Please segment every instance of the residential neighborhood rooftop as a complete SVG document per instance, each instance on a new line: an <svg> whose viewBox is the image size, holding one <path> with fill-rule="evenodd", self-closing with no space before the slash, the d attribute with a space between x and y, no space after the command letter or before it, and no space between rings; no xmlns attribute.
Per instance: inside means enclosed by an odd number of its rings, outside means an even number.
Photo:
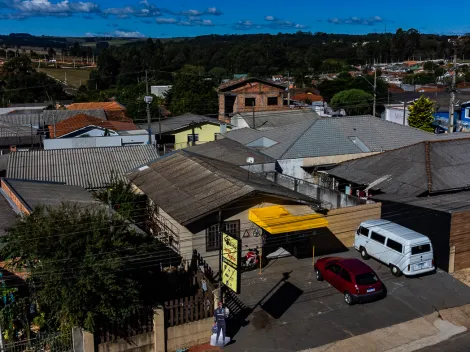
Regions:
<svg viewBox="0 0 470 352"><path fill-rule="evenodd" d="M245 76L240 78L229 81L220 85L218 89L222 92L234 89L238 87L243 86L249 83L262 83L275 87L282 89L286 89L286 86L282 85L271 80L257 78L255 77L251 77Z"/></svg>
<svg viewBox="0 0 470 352"><path fill-rule="evenodd" d="M460 190L469 188L470 184L467 177L470 173L470 162L466 156L466 151L470 146L470 138L460 139L422 142L414 145L363 158L345 162L329 171L330 175L361 185L368 185L373 190L388 194L416 196L423 194Z"/></svg>
<svg viewBox="0 0 470 352"><path fill-rule="evenodd" d="M152 145L138 145L138 146L61 149L10 153L6 175L9 178L63 182L69 185L73 185L91 189L105 187L114 178L123 179L127 172L158 158L157 150Z"/></svg>
<svg viewBox="0 0 470 352"><path fill-rule="evenodd" d="M43 119L40 119L47 125L51 125L70 118L79 114L84 114L98 118L102 120L108 120L104 109L88 109L86 110L46 110L42 113Z"/></svg>
<svg viewBox="0 0 470 352"><path fill-rule="evenodd" d="M254 164L274 163L276 160L254 149L247 147L236 141L225 138L222 139L197 145L187 148L186 151L203 156L227 162L236 165L241 166L248 165L247 158L251 156L254 160Z"/></svg>
<svg viewBox="0 0 470 352"><path fill-rule="evenodd" d="M129 122L115 121L106 121L96 117L81 113L60 122L54 125L49 125L49 129L51 138L58 138L69 134L80 129L90 126L93 126L111 130L116 131L136 130L139 128L134 124Z"/></svg>
<svg viewBox="0 0 470 352"><path fill-rule="evenodd" d="M205 157L182 150L167 155L127 174L129 180L175 220L184 225L188 224L228 204L247 196L259 193L284 198L288 200L302 202L318 206L319 201L302 194L290 190L249 172L235 165L226 162Z"/></svg>
<svg viewBox="0 0 470 352"><path fill-rule="evenodd" d="M121 104L115 101L110 101L112 102L96 102L78 103L74 103L65 107L69 110L87 110L94 109L115 110L126 110L126 108Z"/></svg>
<svg viewBox="0 0 470 352"><path fill-rule="evenodd" d="M40 205L47 206L59 206L63 203L74 203L83 206L87 206L101 204L93 198L92 194L82 187L66 185L62 183L12 179L5 178L1 180L7 185L7 187L15 193L18 198L22 201L23 205L31 211L36 207Z"/></svg>
<svg viewBox="0 0 470 352"><path fill-rule="evenodd" d="M158 122L151 122L151 128L154 133L158 133L160 124L161 124L161 133L166 133L171 131L175 131L181 129L186 128L192 124L210 123L213 124L220 125L222 122L214 118L206 117L206 116L189 113L184 114L172 117L168 117L167 119L161 119L160 123ZM149 125L145 124L139 124L138 126L143 129L147 129Z"/></svg>
<svg viewBox="0 0 470 352"><path fill-rule="evenodd" d="M247 146L252 145L265 154L277 159L287 159L363 153L378 152L394 149L424 141L440 138L433 134L417 129L393 123L368 115L358 116L323 118L268 130L260 131L247 128L229 131L224 137L238 141ZM262 143L257 145L256 141L262 142L261 138L270 139L270 144Z"/></svg>
<svg viewBox="0 0 470 352"><path fill-rule="evenodd" d="M244 112L235 114L231 119L233 125L239 125L238 120L241 119L251 128L253 128L253 120L258 130L263 130L290 125L301 122L309 121L313 121L321 117L317 113L310 108L306 108L304 109L298 109L279 111L270 111L256 112L254 119L253 118L253 112Z"/></svg>

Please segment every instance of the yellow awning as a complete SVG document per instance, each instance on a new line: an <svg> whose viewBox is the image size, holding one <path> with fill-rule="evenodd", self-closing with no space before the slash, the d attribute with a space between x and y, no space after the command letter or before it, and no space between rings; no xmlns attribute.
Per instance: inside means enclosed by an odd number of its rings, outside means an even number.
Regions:
<svg viewBox="0 0 470 352"><path fill-rule="evenodd" d="M322 214L315 213L304 215L293 215L286 210L283 206L271 206L263 208L249 209L249 220L265 230L271 234L276 234L299 231L324 227L328 226L328 222Z"/></svg>

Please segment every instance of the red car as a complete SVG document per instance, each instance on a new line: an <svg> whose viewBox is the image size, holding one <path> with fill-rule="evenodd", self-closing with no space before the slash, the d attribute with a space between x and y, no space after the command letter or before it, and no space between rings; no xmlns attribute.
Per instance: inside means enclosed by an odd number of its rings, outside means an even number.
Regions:
<svg viewBox="0 0 470 352"><path fill-rule="evenodd" d="M325 257L317 260L314 267L316 275L318 281L326 280L330 284L344 294L344 299L347 304L351 305L357 302L361 302L378 298L386 297L386 288L380 280L375 272L366 264L359 259L351 258L329 257Z"/></svg>

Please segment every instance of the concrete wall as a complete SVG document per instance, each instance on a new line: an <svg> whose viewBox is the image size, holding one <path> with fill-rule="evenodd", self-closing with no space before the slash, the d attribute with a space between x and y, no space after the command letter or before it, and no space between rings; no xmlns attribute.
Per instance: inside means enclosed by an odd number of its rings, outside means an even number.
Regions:
<svg viewBox="0 0 470 352"><path fill-rule="evenodd" d="M96 350L98 352L155 352L154 332L149 332L147 333L141 334L125 339L119 339L118 341L99 344Z"/></svg>
<svg viewBox="0 0 470 352"><path fill-rule="evenodd" d="M167 351L171 352L183 347L189 347L204 344L210 342L211 330L214 320L212 317L206 319L188 323L185 324L167 328ZM157 350L154 352L166 352L162 350Z"/></svg>
<svg viewBox="0 0 470 352"><path fill-rule="evenodd" d="M268 179L282 186L309 196L322 202L324 207L330 209L348 207L358 205L364 202L360 199L335 190L320 186L305 180L294 178L288 175L271 173L266 175Z"/></svg>
<svg viewBox="0 0 470 352"><path fill-rule="evenodd" d="M387 121L393 122L398 124L403 125L403 105L396 104L398 105L394 106L386 106L385 110L383 114L384 119ZM408 108L406 108L405 113L405 125L408 125L408 120L409 112Z"/></svg>
<svg viewBox="0 0 470 352"><path fill-rule="evenodd" d="M281 159L277 161L282 168L284 174L303 180L308 180L312 179L312 175L305 171L302 167L312 167L322 165L338 164L346 161L360 158L371 155L378 154L377 152L373 152L369 153L361 153L338 155L327 156L317 157L301 158L293 159Z"/></svg>
<svg viewBox="0 0 470 352"><path fill-rule="evenodd" d="M221 134L221 126L208 123L194 129L194 133L198 135L199 141L195 144L201 144L206 142L215 141L215 134ZM191 143L188 143L188 135L192 135L192 129L188 127L188 129L174 133L175 138L175 142L174 149L181 149L186 148L192 145ZM227 126L227 132L232 128L229 126Z"/></svg>

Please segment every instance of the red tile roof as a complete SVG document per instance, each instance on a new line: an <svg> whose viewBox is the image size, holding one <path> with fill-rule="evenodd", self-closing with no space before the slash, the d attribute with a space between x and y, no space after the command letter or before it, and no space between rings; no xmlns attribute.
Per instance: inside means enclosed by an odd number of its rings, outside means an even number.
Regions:
<svg viewBox="0 0 470 352"><path fill-rule="evenodd" d="M313 102L318 101L323 101L323 97L319 95L314 94L309 92L305 93L301 93L296 95L292 97L292 100L300 101L304 101L309 100Z"/></svg>
<svg viewBox="0 0 470 352"><path fill-rule="evenodd" d="M94 126L116 131L135 130L140 129L134 124L129 122L113 121L106 121L89 115L83 114L79 114L65 120L61 121L54 126L49 126L50 138L57 138L73 132L82 128L89 126Z"/></svg>
<svg viewBox="0 0 470 352"><path fill-rule="evenodd" d="M98 102L78 103L74 103L70 105L66 106L68 110L91 110L98 109L111 110L126 111L126 108L121 104L115 101L110 101L112 102Z"/></svg>

